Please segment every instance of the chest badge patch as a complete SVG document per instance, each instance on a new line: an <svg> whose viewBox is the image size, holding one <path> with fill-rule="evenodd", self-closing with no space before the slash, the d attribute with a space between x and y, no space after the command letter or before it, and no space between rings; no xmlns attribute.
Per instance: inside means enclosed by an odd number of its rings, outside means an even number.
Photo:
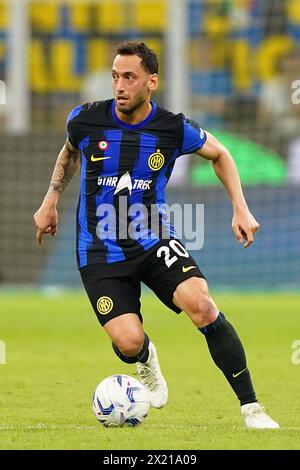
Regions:
<svg viewBox="0 0 300 470"><path fill-rule="evenodd" d="M163 166L165 162L165 158L163 154L160 151L160 149L157 149L157 151L155 153L151 154L148 160L148 164L151 170L156 171L160 170Z"/></svg>
<svg viewBox="0 0 300 470"><path fill-rule="evenodd" d="M98 149L104 151L108 149L109 145L110 144L106 141L102 140L103 141L99 141L98 144Z"/></svg>

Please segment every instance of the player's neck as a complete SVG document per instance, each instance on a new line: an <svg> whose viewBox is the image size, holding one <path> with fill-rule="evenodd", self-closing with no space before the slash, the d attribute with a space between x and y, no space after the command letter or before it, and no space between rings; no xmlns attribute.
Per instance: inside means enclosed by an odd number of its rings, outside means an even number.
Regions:
<svg viewBox="0 0 300 470"><path fill-rule="evenodd" d="M152 109L152 105L151 102L145 102L142 106L132 113L132 114L128 115L119 111L117 107L115 109L116 114L119 119L125 123L132 125L134 125L138 124L146 119L149 114L150 114Z"/></svg>

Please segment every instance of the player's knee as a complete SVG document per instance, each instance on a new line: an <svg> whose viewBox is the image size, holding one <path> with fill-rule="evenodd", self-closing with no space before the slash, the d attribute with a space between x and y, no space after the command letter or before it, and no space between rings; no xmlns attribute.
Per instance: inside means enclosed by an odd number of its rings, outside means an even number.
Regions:
<svg viewBox="0 0 300 470"><path fill-rule="evenodd" d="M136 334L129 337L121 338L117 341L115 343L118 348L123 355L129 357L136 356L141 350L143 346L144 342L144 335L140 334Z"/></svg>
<svg viewBox="0 0 300 470"><path fill-rule="evenodd" d="M203 327L215 321L218 315L218 311L216 306L210 297L206 295L202 295L195 298L191 298L188 308L188 314L193 322L197 327Z"/></svg>

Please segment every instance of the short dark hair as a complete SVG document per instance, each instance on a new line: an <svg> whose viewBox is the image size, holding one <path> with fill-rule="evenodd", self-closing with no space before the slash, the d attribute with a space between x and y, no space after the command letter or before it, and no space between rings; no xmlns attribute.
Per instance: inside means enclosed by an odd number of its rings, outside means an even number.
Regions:
<svg viewBox="0 0 300 470"><path fill-rule="evenodd" d="M147 47L144 42L123 42L118 46L117 51L117 55L136 55L142 59L141 64L144 70L152 74L158 73L158 61L157 56L154 51Z"/></svg>

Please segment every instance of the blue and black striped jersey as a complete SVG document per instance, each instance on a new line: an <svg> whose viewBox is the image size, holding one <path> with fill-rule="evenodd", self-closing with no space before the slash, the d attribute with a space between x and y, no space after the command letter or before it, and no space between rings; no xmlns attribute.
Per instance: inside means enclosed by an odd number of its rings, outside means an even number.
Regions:
<svg viewBox="0 0 300 470"><path fill-rule="evenodd" d="M78 106L69 114L67 122L68 139L73 146L79 148L81 152L80 194L77 212L77 258L79 268L98 262L113 263L131 258L147 250L159 242L163 233L171 238L175 236L174 228L166 218L165 203L165 188L173 169L176 158L183 154L192 153L202 147L206 140L206 135L197 123L188 120L181 114L176 115L159 107L153 102L151 111L145 120L135 125L130 125L120 120L116 114L114 100L106 100Z"/></svg>

